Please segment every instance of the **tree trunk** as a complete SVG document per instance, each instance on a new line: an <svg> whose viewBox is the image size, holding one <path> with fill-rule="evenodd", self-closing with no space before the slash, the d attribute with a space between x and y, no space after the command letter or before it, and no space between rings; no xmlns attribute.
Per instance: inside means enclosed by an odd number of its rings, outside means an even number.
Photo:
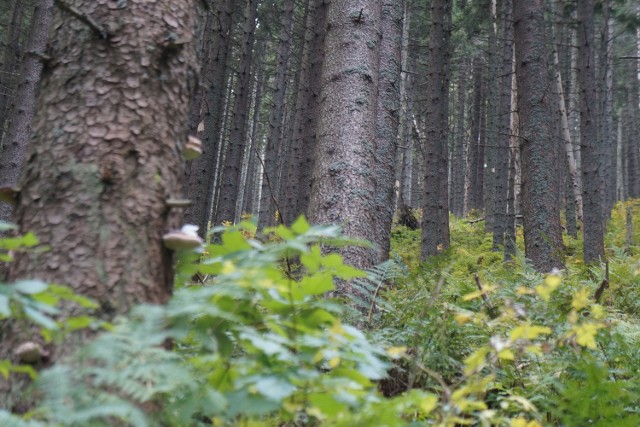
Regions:
<svg viewBox="0 0 640 427"><path fill-rule="evenodd" d="M276 182L279 158L274 154L284 142L283 133L283 125L285 114L285 102L289 77L289 59L291 55L293 22L294 0L284 0L283 9L280 13L281 18L276 65L276 74L274 80L274 92L272 96L269 121L269 131L267 139L264 174L268 179L263 178L260 207L259 228L275 225L275 210L274 199L282 201L277 194L272 194L273 188L269 188L268 181L272 185ZM279 212L279 217L284 213Z"/></svg>
<svg viewBox="0 0 640 427"><path fill-rule="evenodd" d="M9 127L5 137L0 162L0 187L17 187L22 171L27 149L32 133L32 124L36 106L36 92L44 65L38 55L44 54L47 44L53 13L53 0L37 0L31 24L27 53L22 64L18 89L14 98ZM10 221L13 213L13 206L6 203L0 202L0 221Z"/></svg>
<svg viewBox="0 0 640 427"><path fill-rule="evenodd" d="M485 214L485 231L494 233L494 218L496 191L496 159L499 154L497 151L498 142L497 144L498 126L497 121L499 98L499 78L495 77L499 75L500 69L499 42L497 38L497 0L490 0L491 6L489 11L490 17L490 25L488 41L488 63L489 77L486 83L487 87L486 98L485 134L486 144L484 148L484 172L483 191Z"/></svg>
<svg viewBox="0 0 640 427"><path fill-rule="evenodd" d="M199 226L199 231L201 238L205 236L213 204L214 184L222 137L221 134L224 111L226 87L225 83L229 80L227 63L231 45L232 11L232 0L225 0L218 2L219 8L214 12L217 16L213 18L214 28L206 37L210 37L209 69L207 70L203 80L207 85L205 93L203 144L203 155L194 161L190 177L189 194L192 199L193 204L186 214L187 221Z"/></svg>
<svg viewBox="0 0 640 427"><path fill-rule="evenodd" d="M518 91L518 103L520 122L520 136L522 140L522 157L525 251L526 255L538 271L546 272L563 266L561 228L559 210L556 203L559 191L555 165L556 142L553 137L552 116L550 93L547 89L550 85L544 39L544 13L542 0L521 0L514 2L514 15L516 54L516 71Z"/></svg>
<svg viewBox="0 0 640 427"><path fill-rule="evenodd" d="M464 146L466 142L465 120L466 92L466 83L467 77L464 63L459 67L458 74L457 90L456 125L455 140L452 161L452 184L451 193L452 197L451 204L451 210L453 214L460 218L464 215L464 208L465 202L464 198L465 172L465 167L466 161L464 153Z"/></svg>
<svg viewBox="0 0 640 427"><path fill-rule="evenodd" d="M602 165L601 152L597 139L596 119L595 115L596 95L594 33L593 0L581 0L577 5L578 16L579 72L580 104L580 122L584 221L583 233L584 245L584 263L592 263L604 258L604 233L602 215L603 196L601 192L600 177L599 171Z"/></svg>
<svg viewBox="0 0 640 427"><path fill-rule="evenodd" d="M258 0L247 0L244 15L242 46L242 51L239 66L232 117L232 122L221 181L220 196L219 195L217 222L234 222L236 218L236 201L240 190L241 170L246 141L246 131L248 122L250 91L250 79L253 57L253 48L255 35Z"/></svg>
<svg viewBox="0 0 640 427"><path fill-rule="evenodd" d="M512 84L513 52L513 31L511 2L507 0L499 0L498 5L499 22L501 27L499 34L501 42L500 58L498 62L499 66L499 74L498 99L496 125L497 134L494 139L497 146L495 150L496 156L494 161L495 169L494 214L493 237L493 250L498 251L504 246L504 236L507 219L508 207L508 194L510 162L509 156L511 141L511 104Z"/></svg>
<svg viewBox="0 0 640 427"><path fill-rule="evenodd" d="M583 221L583 214L582 195L580 181L576 160L574 153L574 145L572 141L569 123L569 117L567 112L559 60L558 49L558 29L554 27L553 65L555 73L555 82L557 94L558 107L562 137L564 141L564 147L567 159L569 178L570 177L572 197L570 198L575 207L572 211L576 213L579 222Z"/></svg>
<svg viewBox="0 0 640 427"><path fill-rule="evenodd" d="M401 107L400 95L399 91L401 83L402 20L404 9L403 0L382 0L381 19L381 27L383 36L380 51L379 74L379 90L377 107L375 160L376 186L375 192L376 202L376 230L374 242L377 246L378 254L376 262L386 261L389 257L391 228L394 210L395 170L399 121L399 114Z"/></svg>
<svg viewBox="0 0 640 427"><path fill-rule="evenodd" d="M351 237L373 240L375 231L375 175L372 169L374 162L378 76L379 47L381 39L380 24L380 2L373 0L333 0L328 7L328 27L325 44L326 59L322 75L322 91L318 140L310 204L310 218L312 222L324 224L341 224L346 235ZM368 268L374 263L374 253L370 249L351 246L340 250L347 262L361 268Z"/></svg>
<svg viewBox="0 0 640 427"><path fill-rule="evenodd" d="M14 92L16 86L18 71L19 73L21 56L20 37L24 20L24 14L27 3L23 0L13 1L13 5L10 22L7 23L6 36L4 40L4 53L0 70L0 146L4 138L4 134L5 126L9 112L9 106L13 98Z"/></svg>
<svg viewBox="0 0 640 427"><path fill-rule="evenodd" d="M422 226L421 257L424 260L448 248L450 244L449 225L448 192L447 178L448 174L448 139L449 75L451 23L451 0L433 0L431 4L431 26L429 34L429 72L427 77L426 92L429 99L426 116L427 134L425 183Z"/></svg>
<svg viewBox="0 0 640 427"><path fill-rule="evenodd" d="M482 63L480 57L475 57L472 64L473 70L473 97L472 114L470 126L470 133L471 137L470 141L468 159L468 166L469 172L466 186L468 190L467 199L468 201L467 206L468 210L482 210L482 182L479 178L483 171L484 165L484 156L480 156L481 150L480 143L480 122L485 110L482 95L483 82L482 75Z"/></svg>
<svg viewBox="0 0 640 427"><path fill-rule="evenodd" d="M309 210L314 166L320 110L321 106L322 74L324 66L325 55L324 44L325 46L327 15L329 2L325 0L313 0L314 8L308 13L311 20L307 37L308 47L304 57L308 60L304 61L305 67L300 85L305 94L305 101L299 103L299 113L296 117L296 124L293 144L302 146L301 162L295 162L298 173L299 188L297 208L297 213L306 213L310 218L312 214Z"/></svg>

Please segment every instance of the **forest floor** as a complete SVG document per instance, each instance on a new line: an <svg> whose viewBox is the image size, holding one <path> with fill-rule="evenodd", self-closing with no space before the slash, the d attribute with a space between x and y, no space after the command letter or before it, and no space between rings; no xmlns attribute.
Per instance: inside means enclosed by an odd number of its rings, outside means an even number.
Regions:
<svg viewBox="0 0 640 427"><path fill-rule="evenodd" d="M406 348L406 355L390 379L382 383L382 391L389 396L417 388L431 390L445 397L444 404L471 405L476 421L482 423L484 411L491 425L502 415L507 425L530 425L516 423L522 413L544 425L640 425L640 319L640 204L616 204L608 224L606 238L606 262L586 266L582 260L582 242L564 234L566 269L546 275L536 273L524 258L522 227L518 228L518 255L505 263L502 252L492 252L492 235L485 232L485 222L451 217L451 249L427 263L419 263L420 231L398 226L392 231L392 256L408 266L408 273L382 294L383 314L370 326L375 340ZM465 403L455 402L456 392L469 400ZM627 207L632 207L632 218L627 217Z"/></svg>

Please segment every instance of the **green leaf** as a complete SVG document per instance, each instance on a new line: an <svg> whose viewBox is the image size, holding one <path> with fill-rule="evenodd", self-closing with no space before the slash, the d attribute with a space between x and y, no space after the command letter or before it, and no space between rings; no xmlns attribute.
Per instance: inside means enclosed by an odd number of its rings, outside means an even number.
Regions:
<svg viewBox="0 0 640 427"><path fill-rule="evenodd" d="M58 325L54 320L38 311L31 308L25 305L24 310L27 317L34 322L47 329L52 330L58 330Z"/></svg>
<svg viewBox="0 0 640 427"><path fill-rule="evenodd" d="M273 376L272 376L262 378L255 382L256 389L259 393L268 398L275 401L280 401L292 395L296 391L296 387L286 380L285 379Z"/></svg>
<svg viewBox="0 0 640 427"><path fill-rule="evenodd" d="M310 226L306 219L304 215L298 217L295 222L291 225L291 230L297 234L303 234L307 232L310 228Z"/></svg>
<svg viewBox="0 0 640 427"><path fill-rule="evenodd" d="M31 295L40 293L44 291L48 288L48 285L42 281L38 280L21 280L14 283L14 289L23 294Z"/></svg>
<svg viewBox="0 0 640 427"><path fill-rule="evenodd" d="M87 316L79 316L75 317L72 317L66 320L65 325L69 330L73 331L87 328L93 324L94 318Z"/></svg>

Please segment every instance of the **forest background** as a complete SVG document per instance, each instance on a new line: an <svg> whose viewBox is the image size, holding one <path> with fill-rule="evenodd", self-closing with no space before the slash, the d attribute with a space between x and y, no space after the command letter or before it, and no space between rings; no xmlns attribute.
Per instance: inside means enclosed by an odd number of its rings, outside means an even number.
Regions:
<svg viewBox="0 0 640 427"><path fill-rule="evenodd" d="M4 408L29 419L65 424L63 413L74 423L114 417L141 425L171 419L173 424L257 422L348 423L360 416L375 418L391 409L388 424L419 421L450 425L468 422L520 425L529 423L636 422L635 364L623 366L637 349L635 307L629 300L637 284L633 200L640 196L639 100L639 5L633 1L466 1L306 0L134 1L32 0L0 4L0 181L1 219L18 225L4 237L7 285L0 299L0 314L18 319L3 323ZM599 405L571 408L580 390L597 383L590 398L614 391L618 413L600 412ZM122 355L110 351L99 364L94 358L108 346L160 362L138 365L127 378L114 375ZM171 375L146 380L147 393L137 387L164 365L199 384L192 389ZM22 396L23 386L50 364L40 384L43 395ZM104 371L60 375L66 359L71 367L96 364ZM444 314L450 336L437 341L435 313ZM454 335L474 336L474 348L461 349ZM125 330L139 341L116 347L107 340L127 340ZM431 319L422 332L409 332L416 320ZM421 309L412 306L418 292L430 295ZM541 388L531 386L550 375L560 381ZM330 392L329 378L344 385L342 392ZM143 325L156 327L142 340ZM39 332L23 323L30 320L42 327ZM562 283L563 296L549 300ZM319 297L329 291L338 304ZM358 350L336 348L338 340ZM264 346L271 339L281 350ZM17 424L18 415L3 414ZM232 379L217 378L224 370Z"/></svg>

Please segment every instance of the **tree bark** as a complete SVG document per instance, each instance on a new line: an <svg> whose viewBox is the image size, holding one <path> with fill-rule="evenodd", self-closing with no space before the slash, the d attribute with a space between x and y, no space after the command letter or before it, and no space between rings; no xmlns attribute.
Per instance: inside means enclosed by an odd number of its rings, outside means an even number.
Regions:
<svg viewBox="0 0 640 427"><path fill-rule="evenodd" d="M495 172L494 176L495 182L494 199L493 250L498 251L504 246L504 238L508 209L508 194L510 162L509 156L511 141L511 106L513 54L513 30L511 0L498 0L498 14L501 28L499 33L501 44L499 63L499 74L498 99L496 125L497 134L494 140L496 141Z"/></svg>
<svg viewBox="0 0 640 427"><path fill-rule="evenodd" d="M17 76L20 68L21 54L20 37L24 20L25 9L27 5L25 1L13 1L13 7L11 11L11 20L7 23L6 36L4 40L5 48L0 71L0 144L4 140L4 134L5 126L9 112L9 106L13 98L17 80Z"/></svg>
<svg viewBox="0 0 640 427"><path fill-rule="evenodd" d="M211 50L209 54L209 67L203 79L206 85L204 109L203 155L193 162L188 192L193 202L192 206L186 213L187 221L199 226L199 234L204 238L213 206L214 184L217 174L217 167L222 137L222 126L224 111L226 87L225 83L229 80L227 62L231 48L232 8L233 0L225 0L215 3L218 7L214 12L217 16L213 18L214 26L210 33L205 36L212 39L208 42Z"/></svg>
<svg viewBox="0 0 640 427"><path fill-rule="evenodd" d="M328 27L325 44L326 59L322 75L322 88L319 131L310 204L310 218L312 222L323 224L342 224L346 236L374 241L375 225L375 172L371 169L374 164L379 51L381 38L380 25L380 2L375 0L333 0L328 7ZM350 246L340 250L346 261L360 268L369 268L374 262L374 252L368 248Z"/></svg>
<svg viewBox="0 0 640 427"><path fill-rule="evenodd" d="M250 79L253 57L253 48L255 35L258 0L247 0L245 7L243 28L242 49L238 72L238 77L235 94L232 117L232 125L230 130L229 141L225 156L224 167L221 179L220 198L218 202L218 212L216 218L216 223L227 222L235 222L239 213L236 210L236 201L240 191L241 171L246 142L246 131L248 122L250 91Z"/></svg>
<svg viewBox="0 0 640 427"><path fill-rule="evenodd" d="M451 0L433 0L431 4L431 26L429 34L429 72L427 77L426 92L429 99L426 116L427 134L426 157L425 155L426 167L422 226L421 257L424 260L447 249L450 244L448 198L448 152L447 148L448 140L449 74L451 22Z"/></svg>
<svg viewBox="0 0 640 427"><path fill-rule="evenodd" d="M47 44L53 13L53 0L38 0L35 5L34 13L32 18L27 53L21 66L20 81L11 112L11 118L4 142L0 162L0 187L17 187L22 173L26 152L32 133L32 124L36 106L36 93L43 68L43 63L39 56L44 54ZM13 213L13 206L0 201L0 221L10 221Z"/></svg>
<svg viewBox="0 0 640 427"><path fill-rule="evenodd" d="M579 55L578 59L580 98L580 122L581 144L583 199L584 217L583 237L584 245L584 263L592 263L604 258L604 231L602 215L602 204L604 199L601 190L600 176L599 172L602 165L601 152L597 139L596 119L595 115L596 95L595 60L594 35L593 0L583 0L578 3L577 9L578 15L578 33Z"/></svg>
<svg viewBox="0 0 640 427"><path fill-rule="evenodd" d="M277 193L272 195L273 188L266 184L270 182L273 186L277 179L278 165L279 158L275 154L278 149L285 141L283 129L283 125L285 114L285 102L289 77L289 59L291 55L293 22L294 0L284 0L283 9L280 13L280 31L276 64L276 74L274 80L274 91L270 110L269 125L269 131L267 139L264 174L269 178L263 177L258 228L274 225L276 209L274 199L282 201ZM279 216L283 216L283 212L278 212Z"/></svg>
<svg viewBox="0 0 640 427"><path fill-rule="evenodd" d="M376 183L375 195L376 199L376 229L374 242L378 251L376 262L380 263L389 259L391 226L394 212L395 170L399 121L399 114L401 107L400 94L402 37L403 33L402 22L404 9L403 0L382 0L381 18L382 40L380 48L379 77L379 90L377 107L375 161Z"/></svg>
<svg viewBox="0 0 640 427"><path fill-rule="evenodd" d="M556 143L553 137L552 112L549 88L551 81L549 80L544 38L544 13L542 0L516 0L514 4L514 16L519 117L520 117L520 136L522 140L522 158L525 253L538 271L546 272L563 266L561 228L559 210L556 204L559 192L555 164Z"/></svg>
<svg viewBox="0 0 640 427"><path fill-rule="evenodd" d="M465 115L466 99L466 84L467 76L464 69L466 64L462 63L458 71L456 119L456 129L452 160L452 167L451 210L453 214L460 218L464 215L465 197L465 166L466 162L464 146L466 142Z"/></svg>

